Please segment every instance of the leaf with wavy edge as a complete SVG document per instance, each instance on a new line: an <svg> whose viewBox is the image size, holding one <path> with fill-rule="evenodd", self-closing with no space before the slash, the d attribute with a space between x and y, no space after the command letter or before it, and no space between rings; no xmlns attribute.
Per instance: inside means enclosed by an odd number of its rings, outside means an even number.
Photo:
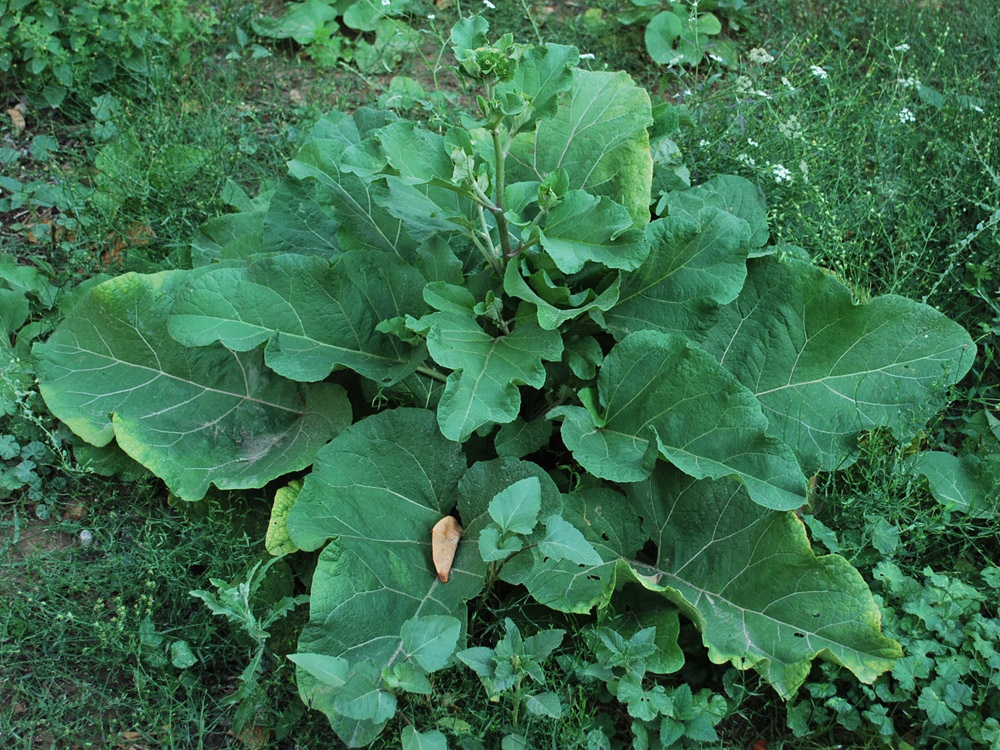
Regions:
<svg viewBox="0 0 1000 750"><path fill-rule="evenodd" d="M657 214L662 214L665 208L671 217L683 217L696 222L700 213L707 207L714 207L746 221L750 230L749 243L753 248L762 248L767 242L769 237L766 209L761 191L758 187L745 178L733 175L718 175L690 189L670 192L662 197L656 208Z"/></svg>
<svg viewBox="0 0 1000 750"><path fill-rule="evenodd" d="M175 494L189 501L202 498L212 483L223 489L260 487L276 477L308 466L321 446L350 423L352 413L343 388L331 384L299 385L275 376L264 364L261 350L237 353L218 345L189 350L167 334L167 314L175 298L198 272L174 271L149 275L127 274L94 287L46 343L35 345L34 352L42 395L52 412L86 441L102 447L115 438L124 451L163 479Z"/></svg>
<svg viewBox="0 0 1000 750"><path fill-rule="evenodd" d="M926 421L939 409L947 387L957 382L970 368L977 350L966 330L929 306L896 296L880 296L865 304L855 304L847 287L824 271L802 260L767 257L750 261L748 278L738 299L721 311L719 320L702 346L757 397L770 423L768 433L790 444L806 471L832 470L854 461L860 431L889 426L897 435Z"/></svg>
<svg viewBox="0 0 1000 750"><path fill-rule="evenodd" d="M634 331L649 329L683 334L693 340L701 339L717 319L719 307L737 298L746 276L746 263L750 237L749 227L745 221L717 208L709 207L692 217L670 217L647 224L645 234L649 250L647 260L635 272L623 275L618 303L602 316L609 330L619 339Z"/></svg>
<svg viewBox="0 0 1000 750"><path fill-rule="evenodd" d="M794 513L771 511L752 502L741 485L731 480L697 481L661 463L648 481L624 486L633 509L643 520L643 528L657 546L657 559L650 565L622 561L619 582L630 578L651 591L660 592L697 623L712 660L717 663L729 661L740 668L754 667L787 699L806 679L812 658L820 657L843 665L864 682L871 682L903 654L898 644L880 634L881 614L860 574L843 558L833 555L817 557L810 548L803 524Z"/></svg>
<svg viewBox="0 0 1000 750"><path fill-rule="evenodd" d="M339 158L345 147L342 143L330 140L316 140L306 144L288 165L290 174L300 179L314 178L332 194L331 208L334 218L341 224L336 237L342 250L359 249L376 250L394 254L406 261L414 260L418 242L408 234L402 222L382 206L389 192L383 185L367 182L356 174L341 170Z"/></svg>
<svg viewBox="0 0 1000 750"><path fill-rule="evenodd" d="M564 442L584 468L599 477L617 481L638 481L650 475L651 459L656 453L696 478L733 476L745 483L753 500L774 509L794 509L805 503L805 479L789 447L765 434L767 423L753 394L708 356L682 336L642 330L621 340L605 358L598 379L601 413L572 405L551 410L550 415L564 417L561 432Z"/></svg>
<svg viewBox="0 0 1000 750"><path fill-rule="evenodd" d="M567 169L571 189L582 189L593 195L605 196L627 208L636 227L641 228L648 220L649 195L652 178L652 162L646 128L653 123L649 96L624 73L596 72L574 69L571 87L560 95L559 104L552 117L539 121L535 131L517 136L511 147L507 167L508 183L543 179L559 168Z"/></svg>
<svg viewBox="0 0 1000 750"><path fill-rule="evenodd" d="M557 361L562 355L562 340L558 332L542 330L534 319L525 316L518 319L509 335L494 337L482 329L471 310L456 309L428 314L413 325L427 332L427 347L435 362L454 371L448 378L445 389L438 406L438 420L443 434L451 440L464 441L479 427L492 422L502 424L512 422L518 415L521 403L519 384L542 388L546 377L543 360Z"/></svg>
<svg viewBox="0 0 1000 750"><path fill-rule="evenodd" d="M324 259L297 255L282 255L260 259L244 267L213 270L198 276L172 307L169 323L170 335L187 346L202 346L217 341L236 351L246 351L266 342L265 362L277 373L293 380L311 382L325 379L333 370L347 367L383 385L391 385L413 372L426 355L422 347L414 349L397 338L376 331L377 324L386 319L424 312L427 308L420 293L425 280L419 272L391 257L351 250L332 264Z"/></svg>

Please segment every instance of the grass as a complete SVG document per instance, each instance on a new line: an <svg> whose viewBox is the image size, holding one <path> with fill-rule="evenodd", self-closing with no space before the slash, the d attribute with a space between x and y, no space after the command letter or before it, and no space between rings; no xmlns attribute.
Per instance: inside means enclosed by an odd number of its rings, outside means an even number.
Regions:
<svg viewBox="0 0 1000 750"><path fill-rule="evenodd" d="M592 6L502 3L486 14L495 31L513 31L516 38L574 44L595 56L592 67L626 68L658 98L685 104L695 123L678 137L694 182L725 171L753 179L767 195L772 240L799 245L850 283L859 298L890 292L930 302L968 327L978 339L981 356L953 406L925 436L924 445L969 454L989 443L979 414L1000 404L995 356L1000 320L1000 102L995 86L1000 29L989 0L870 4L856 0L752 3L750 28L734 38L743 51L737 70L666 71L652 66L643 54L641 28L619 26L613 17L623 3L601 0ZM189 508L169 503L156 481L125 482L80 471L66 453L69 438L30 392L30 367L22 361L4 372L21 383L2 427L22 447L39 443L32 478L0 496L0 737L14 748L281 748L330 746L324 719L300 705L284 654L292 650L299 611L276 630L247 731L233 734L233 695L253 649L251 639L189 595L191 589L210 589L209 577L238 582L262 556L264 492L226 495ZM109 91L115 102L66 114L28 111L28 127L2 126L7 174L21 182L20 205L0 215L1 251L44 270L61 289L98 274L184 265L187 246L201 221L225 211L235 184L250 194L280 174L298 139L324 109L370 104L389 90L391 76L320 67L289 44L271 44L272 57L254 58L246 36L256 5L219 5L214 36L197 49L191 65L157 71L142 97L127 89ZM980 574L998 559L996 519L968 519L943 508L905 468L909 446L882 434L869 436L857 464L816 484L811 531L828 549L846 555L901 614L909 601L872 573L888 562L925 587L924 568L946 573L995 599L997 592ZM845 679L832 666L818 666L789 714L754 675L707 664L692 632L685 633L690 653L682 679L728 696L731 706L717 746L744 746L760 738L770 747L884 747L875 720L861 713L880 704L903 725L907 706ZM513 700L492 704L470 673L447 672L435 684L438 703L412 697L404 712L419 726L441 726L463 747L491 747L515 723L542 747L584 747L591 728L627 734L627 719L602 710L608 696L579 684L566 694L571 711L557 724L515 722ZM434 51L454 9L426 6L428 47L397 70L445 91L447 76ZM508 613L531 622L531 604L496 597L487 603L497 623ZM13 343L15 353L46 333L52 314L35 299L32 318L40 324ZM566 645L551 665L552 690L569 681L575 648ZM901 734L898 740L945 748L964 745L931 729ZM294 589L294 576L277 572L261 606ZM899 638L925 632L902 614L885 620ZM973 653L935 630L944 659ZM179 667L171 649L187 643L197 663ZM988 705L988 678L970 671L981 705ZM17 104L16 87L0 88L8 108ZM10 473L27 459L20 454L0 463ZM476 638L492 644L501 633L483 631ZM435 104L413 106L433 119ZM995 604L987 604L981 616L996 618Z"/></svg>

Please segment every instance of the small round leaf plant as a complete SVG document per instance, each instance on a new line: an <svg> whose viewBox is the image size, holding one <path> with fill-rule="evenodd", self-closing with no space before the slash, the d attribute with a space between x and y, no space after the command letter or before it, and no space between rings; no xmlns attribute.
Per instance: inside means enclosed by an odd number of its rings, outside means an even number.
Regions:
<svg viewBox="0 0 1000 750"><path fill-rule="evenodd" d="M460 74L478 84L477 111L440 133L386 111L335 112L318 122L276 189L203 226L192 248L192 269L118 276L93 288L34 355L42 394L53 413L89 444L116 446L157 475L183 500L200 500L208 490L281 486L272 532L283 550L320 551L311 580L310 617L293 656L302 698L326 716L348 746L369 744L396 713L400 694L429 691L428 674L469 660L469 603L495 585L521 587L540 604L568 613L632 612L635 628L657 627L657 643L677 635L665 625L680 612L699 629L711 661L755 669L786 698L802 684L815 657L836 661L867 682L890 668L901 649L880 633L880 613L859 573L838 555L816 556L794 511L806 502L807 477L851 463L863 430L913 431L941 407L943 393L970 369L976 349L965 330L928 306L890 295L860 305L847 287L792 248L771 246L760 192L742 177L719 176L687 189L651 194L674 164L654 162L652 145L674 116L623 73L583 71L575 47L515 45L509 34L490 44L483 18L461 20L450 35ZM462 534L444 583L431 560L431 529L449 514ZM662 671L678 670L677 659L661 659Z"/></svg>

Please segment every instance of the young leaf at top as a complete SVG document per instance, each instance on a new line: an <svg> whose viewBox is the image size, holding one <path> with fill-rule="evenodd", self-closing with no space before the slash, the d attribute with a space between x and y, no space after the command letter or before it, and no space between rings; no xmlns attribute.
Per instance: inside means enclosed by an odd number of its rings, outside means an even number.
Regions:
<svg viewBox="0 0 1000 750"><path fill-rule="evenodd" d="M709 333L703 347L757 396L769 422L768 433L791 445L806 472L839 468L855 459L859 432L885 426L899 435L928 419L940 407L946 387L959 381L972 365L976 349L966 330L931 307L896 296L883 296L861 305L854 303L849 289L828 274L806 262L790 258L763 257L750 262L748 279L738 299L722 310L719 322Z"/></svg>
<svg viewBox="0 0 1000 750"><path fill-rule="evenodd" d="M794 513L770 511L751 501L742 485L726 478L718 481L694 480L661 462L650 479L625 486L634 512L643 519L643 527L657 546L657 560L652 566L631 565L632 580L672 601L699 626L711 659L717 663L728 661L741 668L755 667L784 697L791 696L807 677L812 659L818 656L846 666L862 681L871 682L902 654L898 644L880 634L880 612L860 574L841 556L816 557L810 548L803 524Z"/></svg>
<svg viewBox="0 0 1000 750"><path fill-rule="evenodd" d="M681 336L641 330L622 339L605 359L597 381L603 415L595 415L586 408L570 406L556 408L549 414L564 417L560 434L576 460L595 475L615 481L639 481L650 474L649 454L654 450L687 474L698 478L735 476L745 483L753 500L767 507L790 510L805 503L805 479L789 447L765 434L767 423L753 394Z"/></svg>
<svg viewBox="0 0 1000 750"><path fill-rule="evenodd" d="M384 257L352 250L332 264L321 258L289 254L263 258L244 267L210 270L193 281L172 306L169 324L170 335L186 346L203 346L217 340L234 351L248 351L266 341L265 362L277 373L293 380L309 382L323 380L335 369L346 367L381 384L390 385L410 374L426 356L421 346L415 349L398 339L375 330L381 321L427 310L419 291L425 282L419 272L390 256Z"/></svg>
<svg viewBox="0 0 1000 750"><path fill-rule="evenodd" d="M352 413L343 388L332 384L298 385L275 376L263 363L261 350L238 354L218 344L192 350L178 344L167 333L168 310L173 301L199 272L174 271L145 276L130 274L112 279L92 289L46 343L35 345L34 355L42 394L52 412L88 442L104 446L114 438L126 453L162 478L177 495L189 501L202 498L212 483L223 489L260 487L275 478L308 466L321 446L350 423Z"/></svg>

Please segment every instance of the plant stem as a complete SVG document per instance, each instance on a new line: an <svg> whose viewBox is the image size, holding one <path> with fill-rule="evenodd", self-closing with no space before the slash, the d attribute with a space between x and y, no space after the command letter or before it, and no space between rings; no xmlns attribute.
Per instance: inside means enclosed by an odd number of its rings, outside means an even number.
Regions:
<svg viewBox="0 0 1000 750"><path fill-rule="evenodd" d="M421 365L416 368L416 372L423 375L431 378L443 383L447 382L447 376L440 372L434 369Z"/></svg>
<svg viewBox="0 0 1000 750"><path fill-rule="evenodd" d="M496 164L496 201L497 209L494 213L496 220L504 257L509 258L515 257L516 253L512 252L509 233L505 213L505 174L504 165L505 157L498 130L494 129L492 133Z"/></svg>

